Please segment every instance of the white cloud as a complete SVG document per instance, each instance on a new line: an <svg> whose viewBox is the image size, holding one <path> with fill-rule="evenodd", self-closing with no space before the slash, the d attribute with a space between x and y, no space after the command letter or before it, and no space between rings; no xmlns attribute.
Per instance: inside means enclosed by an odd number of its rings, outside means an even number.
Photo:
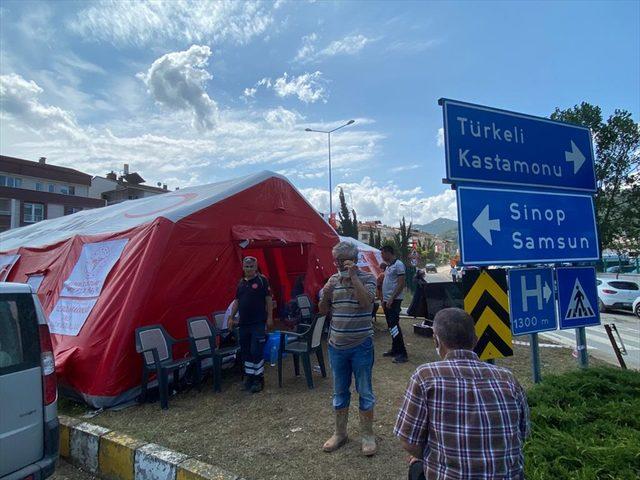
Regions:
<svg viewBox="0 0 640 480"><path fill-rule="evenodd" d="M411 164L413 165L403 165L396 167L390 169L391 172L396 173L413 170L420 168L420 165L416 164Z"/></svg>
<svg viewBox="0 0 640 480"><path fill-rule="evenodd" d="M302 119L301 115L294 111L290 111L280 106L275 109L270 110L266 112L264 117L267 122L271 125L278 127L287 128L291 129L295 125L298 120Z"/></svg>
<svg viewBox="0 0 640 480"><path fill-rule="evenodd" d="M204 136L188 126L192 113L186 110L177 111L171 115L150 111L109 120L100 127L81 126L68 111L40 103L37 97L43 92L41 87L16 75L2 76L2 121L0 127L3 153L26 158L36 158L45 154L53 164L75 168L88 173L104 175L108 170L121 168L121 163L128 163L152 184L159 180L178 186L210 182L263 169L286 171L295 179L306 181L325 175L327 164L326 136L304 132L305 128L328 129L335 124L309 123L298 113L281 107L266 111L226 110L220 112L216 126ZM344 130L331 144L335 178L347 178L348 173L371 163L377 156L383 136L367 127L374 124L371 119L356 118L359 129ZM336 124L344 123L346 119L337 119Z"/></svg>
<svg viewBox="0 0 640 480"><path fill-rule="evenodd" d="M326 102L326 93L324 88L321 84L322 80L322 73L319 71L311 73L305 73L299 76L290 76L285 72L282 77L277 78L273 83L273 88L276 94L283 98L289 96L295 96L301 101L305 103L314 103L321 100Z"/></svg>
<svg viewBox="0 0 640 480"><path fill-rule="evenodd" d="M293 60L301 63L318 61L324 58L331 57L338 55L354 55L360 52L365 46L374 41L360 34L349 35L339 40L333 41L323 48L317 49L316 45L318 38L317 34L313 33L302 37L302 44Z"/></svg>
<svg viewBox="0 0 640 480"><path fill-rule="evenodd" d="M264 86L268 88L271 88L272 84L271 83L271 79L265 77L256 83L256 86Z"/></svg>
<svg viewBox="0 0 640 480"><path fill-rule="evenodd" d="M245 88L243 92L243 96L246 98L253 98L257 92L257 88Z"/></svg>
<svg viewBox="0 0 640 480"><path fill-rule="evenodd" d="M68 139L78 140L85 136L72 114L58 107L42 104L38 98L43 92L42 88L33 81L28 81L19 75L14 73L0 76L0 111L7 120L14 121L33 131L61 135Z"/></svg>
<svg viewBox="0 0 640 480"><path fill-rule="evenodd" d="M255 37L263 34L274 21L272 11L279 7L271 2L232 0L179 0L151 2L132 2L116 0L103 0L82 10L68 25L71 30L89 40L107 41L120 46L134 45L139 46L155 45L163 41L177 41L185 43L198 42L216 42L229 41L239 44L245 44Z"/></svg>
<svg viewBox="0 0 640 480"><path fill-rule="evenodd" d="M420 187L409 189L401 189L392 181L384 183L377 182L368 177L364 177L360 182L350 183L342 183L334 186L333 199L333 210L337 211L339 207L338 193L341 186L345 194L345 198L348 206L355 209L359 219L364 220L381 220L385 224L396 227L403 215L409 221L411 212L409 208L399 205L404 203L413 204L413 223L426 223L440 217L456 219L457 215L455 191L447 190L435 196L425 196ZM321 212L327 212L329 208L329 196L326 189L318 188L307 188L301 190L313 206Z"/></svg>
<svg viewBox="0 0 640 480"><path fill-rule="evenodd" d="M168 53L155 60L147 72L138 75L145 83L151 95L157 103L174 110L183 110L190 111L193 116L193 125L200 130L211 129L215 122L217 111L217 105L205 91L205 83L213 77L205 68L212 53L208 46L193 45L186 51Z"/></svg>
<svg viewBox="0 0 640 480"><path fill-rule="evenodd" d="M440 127L437 132L436 138L437 146L440 147L444 147L444 141L445 143L444 136L444 128Z"/></svg>
<svg viewBox="0 0 640 480"><path fill-rule="evenodd" d="M442 43L439 39L432 39L430 40L425 40L421 41L417 40L397 40L387 44L385 49L387 52L391 52L395 54L401 53L408 54L417 54L428 50Z"/></svg>
<svg viewBox="0 0 640 480"><path fill-rule="evenodd" d="M332 42L325 48L319 52L319 56L332 56L340 54L353 55L362 50L372 40L359 33L358 35L350 35L341 40L337 40Z"/></svg>
<svg viewBox="0 0 640 480"><path fill-rule="evenodd" d="M315 48L314 43L318 37L316 33L311 34L302 37L302 44L297 53L293 61L299 61L303 62L313 57L315 53Z"/></svg>

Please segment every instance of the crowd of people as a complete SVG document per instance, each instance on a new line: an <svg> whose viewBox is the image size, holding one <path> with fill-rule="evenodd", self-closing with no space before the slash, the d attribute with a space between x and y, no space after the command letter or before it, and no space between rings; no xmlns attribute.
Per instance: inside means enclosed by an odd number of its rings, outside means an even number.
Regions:
<svg viewBox="0 0 640 480"><path fill-rule="evenodd" d="M410 377L394 430L402 448L410 454L409 479L524 479L523 444L529 432L529 413L524 390L510 371L481 361L473 350L476 340L473 318L462 309L446 308L436 314L433 325L435 347L441 361L420 365ZM358 396L360 430L363 455L372 457L377 451L374 418L375 397L372 376L374 361L372 310L377 294L381 301L391 338L391 349L382 355L393 358L394 363L405 363L408 357L400 325L400 312L405 286L405 266L389 245L382 248L384 275L379 278L358 268L358 247L348 242L340 242L332 249L336 272L327 281L320 293L318 306L320 315L330 315L328 350L333 382L334 433L321 447L328 454L339 449L348 441L347 428L353 378ZM273 303L268 279L259 273L256 257L244 257L243 276L238 285L235 299L230 307L229 327L237 313L245 375L244 388L256 394L264 388L264 364L263 351L267 327L273 324Z"/></svg>

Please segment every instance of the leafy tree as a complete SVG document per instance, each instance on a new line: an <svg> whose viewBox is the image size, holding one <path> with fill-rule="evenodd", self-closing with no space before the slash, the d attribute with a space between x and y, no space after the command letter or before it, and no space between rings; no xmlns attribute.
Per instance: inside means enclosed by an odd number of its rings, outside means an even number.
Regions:
<svg viewBox="0 0 640 480"><path fill-rule="evenodd" d="M552 119L586 126L590 128L594 137L596 162L595 166L598 191L595 200L602 248L611 248L619 253L638 252L640 248L640 124L636 123L627 110L617 110L604 122L600 107L584 102L564 111L557 108L551 116Z"/></svg>
<svg viewBox="0 0 640 480"><path fill-rule="evenodd" d="M352 220L352 232L351 236L356 239L358 239L358 224L357 217L355 209L352 209L351 211L353 219Z"/></svg>
<svg viewBox="0 0 640 480"><path fill-rule="evenodd" d="M401 221L399 225L399 232L394 235L394 240L397 256L407 265L409 260L410 246L409 246L411 234L410 234L412 226L411 222L407 228L405 217L403 216Z"/></svg>
<svg viewBox="0 0 640 480"><path fill-rule="evenodd" d="M397 257L400 258L405 265L406 269L406 274L405 276L407 287L414 291L415 287L414 276L415 278L416 269L410 265L409 259L410 247L410 241L412 225L411 222L407 227L404 215L399 225L399 232L394 235L394 246L397 253Z"/></svg>
<svg viewBox="0 0 640 480"><path fill-rule="evenodd" d="M377 232L373 227L369 227L369 245L375 248L376 248L380 249L382 245L381 239L381 235L379 229Z"/></svg>
<svg viewBox="0 0 640 480"><path fill-rule="evenodd" d="M343 236L346 236L358 239L358 230L356 212L352 209L350 213L346 203L345 196L342 188L340 188L339 198L340 200L340 210L338 214L340 225L338 229L338 233Z"/></svg>

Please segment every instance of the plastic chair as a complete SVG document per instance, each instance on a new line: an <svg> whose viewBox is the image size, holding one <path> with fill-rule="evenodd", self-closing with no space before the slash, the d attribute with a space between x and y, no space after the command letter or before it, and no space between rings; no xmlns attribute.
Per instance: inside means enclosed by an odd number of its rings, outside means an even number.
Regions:
<svg viewBox="0 0 640 480"><path fill-rule="evenodd" d="M168 409L168 395L169 373L173 372L173 382L176 387L179 381L179 372L181 368L187 367L195 361L192 357L175 360L172 351L175 344L186 342L189 339L175 339L169 335L162 325L152 325L135 329L136 351L143 356L142 386L141 401L145 402L149 374L155 372L159 383L159 389L161 408Z"/></svg>
<svg viewBox="0 0 640 480"><path fill-rule="evenodd" d="M299 359L302 358L303 366L308 387L310 389L314 389L310 358L311 353L315 352L321 372L323 378L326 378L326 371L322 347L322 334L326 316L313 318L312 324L308 326L307 330L301 333L287 332L281 332L280 342L280 346L278 354L278 378L279 386L282 387L282 361L284 353L291 353L293 357L295 375L298 376L300 372Z"/></svg>
<svg viewBox="0 0 640 480"><path fill-rule="evenodd" d="M205 316L199 316L187 319L191 353L195 361L197 380L198 386L202 377L202 367L203 361L210 359L212 364L213 372L213 388L216 393L221 391L222 362L225 357L239 353L240 348L237 342L232 346L220 348L217 347L217 338L226 332L231 332L227 329L218 329L210 324L209 319ZM236 332L236 340L239 336L237 330Z"/></svg>
<svg viewBox="0 0 640 480"><path fill-rule="evenodd" d="M314 310L314 305L309 295L305 294L300 295L296 296L296 300L298 307L300 311L300 319L299 332L306 330L307 327L312 324L315 317Z"/></svg>

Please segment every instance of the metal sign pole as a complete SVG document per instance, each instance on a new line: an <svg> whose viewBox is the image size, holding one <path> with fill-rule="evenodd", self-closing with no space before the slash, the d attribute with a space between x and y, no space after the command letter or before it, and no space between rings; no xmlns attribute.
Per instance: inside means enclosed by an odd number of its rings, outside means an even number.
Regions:
<svg viewBox="0 0 640 480"><path fill-rule="evenodd" d="M578 354L579 364L581 368L587 368L588 366L587 341L586 343L586 332L585 327L580 327L576 329L576 337Z"/></svg>
<svg viewBox="0 0 640 480"><path fill-rule="evenodd" d="M530 336L530 340L532 360L532 371L533 379L534 383L540 383L541 379L540 364L540 356L538 338L538 333L531 333Z"/></svg>

